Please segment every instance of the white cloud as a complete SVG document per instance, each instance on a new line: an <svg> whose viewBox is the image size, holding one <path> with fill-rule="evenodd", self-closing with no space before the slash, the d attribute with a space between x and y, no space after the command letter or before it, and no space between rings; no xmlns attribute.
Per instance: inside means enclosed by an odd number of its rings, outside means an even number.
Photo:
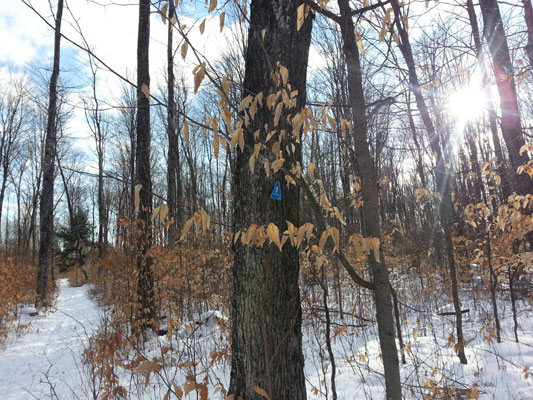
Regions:
<svg viewBox="0 0 533 400"><path fill-rule="evenodd" d="M138 2L134 0L121 0L121 5L113 4L108 0L103 0L98 3L85 0L70 0L65 3L65 8L63 12L62 33L84 47L83 41L78 31L78 25L92 51L111 68L135 82L138 15ZM18 69L28 63L50 64L53 53L53 30L32 11L20 2L11 0L4 3L0 19L0 76L3 80L9 70ZM228 19L221 34L218 15L209 17L206 21L204 35L200 34L199 25L202 20L190 17L205 14L205 10L187 10L187 17L180 12L179 22L187 25L189 39L198 52L212 63L222 54L227 40L226 36L235 26L228 26ZM90 83L90 73L87 54L62 38L61 78L63 82L76 87L68 102L83 106L80 96L91 96ZM150 64L151 80L151 89L153 93L165 84L167 30L168 26L162 23L160 16L154 13L151 20ZM120 95L123 84L119 78L100 65L97 77L97 94L100 99L105 99L108 104L115 104ZM79 138L75 146L82 149L93 148L92 140L81 108L76 108L67 128L73 137ZM182 59L178 48L175 59L176 68L186 79L186 84L192 86L193 77L192 70L199 63L190 48L186 60ZM46 0L33 0L34 7L53 25L53 17ZM174 39L175 47L182 42L182 37L175 30ZM89 158L93 159L92 150L89 150ZM51 0L54 7L57 0Z"/></svg>
<svg viewBox="0 0 533 400"><path fill-rule="evenodd" d="M44 22L40 19L25 6L21 2L13 1L4 1L2 4L2 12L0 16L0 36L2 39L0 45L0 64L11 65L18 67L32 61L41 54L46 52L47 47L51 48L53 43L53 35L51 30L45 26ZM43 8L42 13L49 16L50 12ZM41 5L45 4L42 0Z"/></svg>

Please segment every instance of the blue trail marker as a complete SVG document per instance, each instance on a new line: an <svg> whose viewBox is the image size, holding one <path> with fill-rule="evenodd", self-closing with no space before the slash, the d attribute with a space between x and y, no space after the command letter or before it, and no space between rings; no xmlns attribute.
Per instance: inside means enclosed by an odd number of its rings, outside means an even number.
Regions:
<svg viewBox="0 0 533 400"><path fill-rule="evenodd" d="M270 198L276 200L282 200L281 186L280 181L276 181L276 182L272 191L270 195Z"/></svg>

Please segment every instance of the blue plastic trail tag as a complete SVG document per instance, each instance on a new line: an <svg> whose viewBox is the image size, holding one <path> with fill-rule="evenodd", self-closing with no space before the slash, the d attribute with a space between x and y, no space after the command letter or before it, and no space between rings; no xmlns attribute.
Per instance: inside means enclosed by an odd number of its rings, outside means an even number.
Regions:
<svg viewBox="0 0 533 400"><path fill-rule="evenodd" d="M270 198L276 200L282 200L281 186L280 181L276 181L276 182L272 191L270 195Z"/></svg>

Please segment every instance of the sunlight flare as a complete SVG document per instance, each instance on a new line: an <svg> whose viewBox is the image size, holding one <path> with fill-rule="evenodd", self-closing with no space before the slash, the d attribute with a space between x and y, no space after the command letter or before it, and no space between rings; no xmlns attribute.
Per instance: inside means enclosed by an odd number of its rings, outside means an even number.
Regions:
<svg viewBox="0 0 533 400"><path fill-rule="evenodd" d="M479 85L469 85L451 93L448 98L447 108L452 118L456 119L463 122L471 121L479 117L483 112L486 107L486 103L485 94Z"/></svg>

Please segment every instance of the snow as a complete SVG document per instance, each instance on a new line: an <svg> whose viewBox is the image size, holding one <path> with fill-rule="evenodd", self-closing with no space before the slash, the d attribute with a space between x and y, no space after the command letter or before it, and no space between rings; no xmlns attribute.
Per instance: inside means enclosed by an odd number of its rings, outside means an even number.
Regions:
<svg viewBox="0 0 533 400"><path fill-rule="evenodd" d="M439 316L434 311L451 309L447 299L443 297L429 304L418 304L412 299L410 303L418 308L419 312L403 310L406 319L402 322L403 337L409 348L406 353L407 364L400 366L405 399L421 399L431 387L445 388L454 385L459 389L477 388L480 399L517 400L533 400L533 315L530 304L525 300L519 301L519 343L514 342L513 325L508 294L502 293L498 302L502 321L503 343L498 344L490 335L491 313L490 302L470 299L467 292L462 291L463 308L470 308L470 313L464 314L467 366L460 364L453 350L453 340L448 340L454 329L454 316ZM27 305L19 323L31 325L19 336L12 334L0 350L0 400L6 399L91 398L88 378L81 360L90 335L95 332L104 314L89 297L90 286L71 288L64 279L59 282L58 296L51 310L34 317L30 316L31 307ZM228 357L228 319L220 311L212 310L197 315L192 321L180 323L172 335L158 336L152 333L141 351L146 360L162 360L163 367L158 374L150 374L150 384L145 386L145 376L137 370L117 369L120 385L126 389L129 399L162 399L173 382L183 388L187 376L196 375L196 382L207 382L210 399L223 399L220 389L228 387L230 371ZM347 323L332 326L332 343L337 368L336 385L339 400L384 398L383 368L375 324L367 323L362 328L361 321L348 315L343 322L336 318L335 323ZM325 346L325 324L315 315L312 319L304 302L303 338L308 400L331 398L331 366ZM194 390L183 399L195 399L197 394ZM339 307L330 303L332 310Z"/></svg>
<svg viewBox="0 0 533 400"><path fill-rule="evenodd" d="M18 337L11 334L0 350L0 399L5 400L56 398L64 399L73 398L72 394L77 392L81 399L86 397L82 395L84 390L81 371L81 355L90 335L97 326L99 319L99 308L88 298L89 285L73 288L68 286L68 280L59 280L58 285L58 296L53 306L46 314L42 313L30 318L31 307L24 307L23 323L30 323L29 327Z"/></svg>

